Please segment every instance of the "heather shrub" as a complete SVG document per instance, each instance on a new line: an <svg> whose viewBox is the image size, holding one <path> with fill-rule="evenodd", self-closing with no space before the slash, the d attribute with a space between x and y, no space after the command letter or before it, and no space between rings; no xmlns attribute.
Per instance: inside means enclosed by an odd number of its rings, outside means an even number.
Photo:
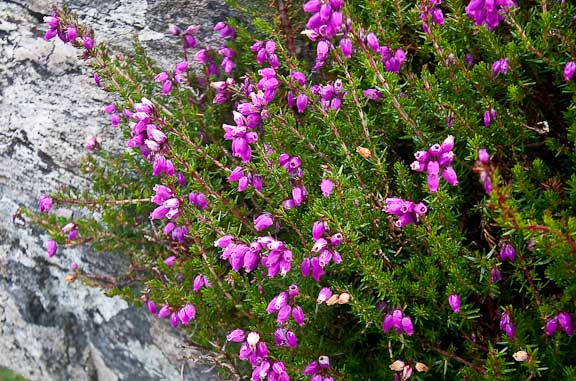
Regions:
<svg viewBox="0 0 576 381"><path fill-rule="evenodd" d="M489 380L567 379L576 377L572 316L575 302L576 206L574 72L576 7L564 1L471 0L374 1L312 0L307 2L241 5L251 25L230 20L215 25L222 46L201 47L195 39L197 28L172 25L166 29L183 48L173 67L157 68L137 40L133 51L116 55L98 42L96 33L65 10L53 9L45 39L56 38L73 45L93 71L96 85L111 93L114 101L103 110L125 135L127 150L120 156L109 153L98 137L88 137L81 169L95 181L91 190L82 194L64 188L39 199L40 212L26 211L26 216L49 231L48 254L56 261L72 245L89 245L102 255L126 255L132 263L129 273L114 279L100 279L74 265L69 279L108 288L111 295L121 295L187 333L190 342L209 351L223 379L282 380L482 379ZM52 206L92 210L94 217L68 221L50 212Z"/></svg>

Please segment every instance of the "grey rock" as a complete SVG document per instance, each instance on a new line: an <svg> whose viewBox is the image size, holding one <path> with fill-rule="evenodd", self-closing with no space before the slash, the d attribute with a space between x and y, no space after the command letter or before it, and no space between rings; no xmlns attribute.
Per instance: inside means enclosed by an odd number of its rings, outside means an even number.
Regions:
<svg viewBox="0 0 576 381"><path fill-rule="evenodd" d="M82 190L88 188L91 181L80 174L78 164L83 152L83 140L88 135L101 135L106 149L119 149L124 145L101 111L103 106L112 99L94 85L89 71L76 57L77 51L57 41L46 42L42 38L46 29L42 19L48 12L49 0L2 0L0 4L0 176L0 367L7 367L31 380L206 380L216 378L209 365L193 361L205 355L192 348L183 348L183 336L161 321L115 297L109 299L102 290L64 281L70 263L75 262L97 274L127 267L126 260L117 255L97 255L88 248L62 248L55 259L48 259L45 251L46 234L34 227L13 222L11 217L20 205L35 207L38 196L60 187ZM70 7L79 13L80 20L91 25L97 32L97 38L108 41L115 49L128 50L134 33L155 52L153 56L162 67L169 69L179 60L177 47L166 31L169 21L183 26L194 24L201 26L200 40L215 45L217 39L210 27L228 14L222 0L176 0L71 0Z"/></svg>

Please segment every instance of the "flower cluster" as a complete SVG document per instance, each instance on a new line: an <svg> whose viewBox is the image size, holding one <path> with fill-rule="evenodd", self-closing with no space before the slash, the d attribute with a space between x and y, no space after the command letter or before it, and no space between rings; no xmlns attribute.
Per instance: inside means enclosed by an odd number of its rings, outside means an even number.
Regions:
<svg viewBox="0 0 576 381"><path fill-rule="evenodd" d="M274 336L276 345L281 347L296 348L298 345L296 334L290 329L280 327L275 330Z"/></svg>
<svg viewBox="0 0 576 381"><path fill-rule="evenodd" d="M115 104L110 104L106 106L105 106L103 110L106 114L110 115L110 121L112 125L112 126L116 127L119 125L120 121L120 116L117 112ZM128 109L127 112L129 112Z"/></svg>
<svg viewBox="0 0 576 381"><path fill-rule="evenodd" d="M494 62L492 65L492 77L496 77L500 74L506 75L508 71L509 67L509 65L508 58L504 58Z"/></svg>
<svg viewBox="0 0 576 381"><path fill-rule="evenodd" d="M249 246L243 243L235 243L233 235L226 235L215 241L215 246L224 250L220 258L229 262L233 270L237 272L243 268L247 272L255 270L260 263L267 269L268 277L272 278L279 274L284 277L290 270L293 258L291 250L285 247L283 242L268 236L258 238L253 242Z"/></svg>
<svg viewBox="0 0 576 381"><path fill-rule="evenodd" d="M203 288L201 287L211 288L212 286L208 279L205 275L200 274L195 277L195 278L193 282L193 290L194 292L198 292Z"/></svg>
<svg viewBox="0 0 576 381"><path fill-rule="evenodd" d="M312 229L312 237L315 242L314 246L312 248L312 252L319 254L311 258L305 257L301 264L301 272L304 277L307 277L311 274L314 279L318 282L324 273L324 269L331 261L337 264L341 263L342 259L339 252L335 249L343 242L343 237L341 233L331 234L326 221L321 220L314 222Z"/></svg>
<svg viewBox="0 0 576 381"><path fill-rule="evenodd" d="M320 96L320 103L324 110L339 110L341 106L343 98L348 94L343 88L343 84L341 80L337 78L333 84L319 85L315 85L311 87L311 92L315 95Z"/></svg>
<svg viewBox="0 0 576 381"><path fill-rule="evenodd" d="M212 55L212 51L208 46L207 48L201 49L195 53L194 57L194 61L198 63L206 66L207 70L207 76L219 76L219 70L217 65Z"/></svg>
<svg viewBox="0 0 576 381"><path fill-rule="evenodd" d="M69 223L62 227L62 229L61 229L63 233L68 234L67 239L67 240L72 241L76 239L78 234L78 226L77 224L73 222L69 222Z"/></svg>
<svg viewBox="0 0 576 381"><path fill-rule="evenodd" d="M92 151L101 147L102 141L103 140L99 137L91 135L90 135L85 138L84 143L84 148L88 151Z"/></svg>
<svg viewBox="0 0 576 381"><path fill-rule="evenodd" d="M441 8L440 7L442 0L430 0L427 2L423 2L421 11L420 18L423 23L423 30L426 34L430 32L430 27L429 20L431 19L433 24L438 25L444 25L444 16Z"/></svg>
<svg viewBox="0 0 576 381"><path fill-rule="evenodd" d="M284 363L280 361L272 362L268 359L268 350L265 342L260 340L260 335L256 332L251 332L246 335L244 331L240 329L236 329L227 335L227 340L233 342L243 342L240 348L239 357L242 360L249 361L253 368L251 381L261 381L265 380L272 381L289 381L290 379Z"/></svg>
<svg viewBox="0 0 576 381"><path fill-rule="evenodd" d="M351 295L346 292L339 294L333 294L332 291L329 287L323 287L320 291L317 300L317 304L321 304L325 302L329 306L337 304L347 304L351 299Z"/></svg>
<svg viewBox="0 0 576 381"><path fill-rule="evenodd" d="M480 176L480 181L483 185L484 189L486 193L490 193L492 190L492 179L493 167L491 163L490 156L486 149L479 149L478 154L478 160L474 163L473 170L476 174L477 172Z"/></svg>
<svg viewBox="0 0 576 381"><path fill-rule="evenodd" d="M391 72L398 73L400 69L401 65L405 64L406 58L405 53L403 49L398 49L394 50L386 46L380 46L377 36L373 33L369 33L366 37L366 43L376 54L380 55L381 60L384 65L386 71Z"/></svg>
<svg viewBox="0 0 576 381"><path fill-rule="evenodd" d="M262 179L259 175L254 175L245 171L242 167L237 167L233 170L232 170L228 178L228 182L238 182L237 192L241 192L245 190L250 186L259 191L262 189Z"/></svg>
<svg viewBox="0 0 576 381"><path fill-rule="evenodd" d="M367 98L371 100L379 100L383 98L383 94L379 91L376 89L371 89L373 88L369 89L363 90L363 95Z"/></svg>
<svg viewBox="0 0 576 381"><path fill-rule="evenodd" d="M511 244L507 243L503 244L501 249L500 252L500 258L502 262L504 262L508 260L512 262L514 262L515 258L515 249Z"/></svg>
<svg viewBox="0 0 576 381"><path fill-rule="evenodd" d="M555 316L549 319L546 324L545 329L546 335L550 336L554 334L559 329L571 337L574 335L574 328L570 313L564 311L559 313Z"/></svg>
<svg viewBox="0 0 576 381"><path fill-rule="evenodd" d="M303 113L308 103L308 98L305 93L301 92L297 95L296 99L294 99L294 94L292 90L290 90L287 95L287 101L288 105L292 110L295 106L299 113ZM306 83L306 77L304 73L296 71L291 72L291 79L299 85L303 87Z"/></svg>
<svg viewBox="0 0 576 381"><path fill-rule="evenodd" d="M486 25L488 29L493 30L499 25L500 21L504 19L501 13L508 8L518 6L514 0L471 0L465 9L467 16L474 20L477 26Z"/></svg>
<svg viewBox="0 0 576 381"><path fill-rule="evenodd" d="M146 306L148 310L151 314L156 315L161 319L170 318L171 325L176 328L181 324L186 326L189 325L190 321L194 320L196 316L196 311L194 305L190 303L185 304L184 306L179 309L174 309L167 304L163 305L159 311L154 301L151 300L146 302Z"/></svg>
<svg viewBox="0 0 576 381"><path fill-rule="evenodd" d="M233 113L235 125L223 124L223 128L225 132L224 139L232 141L232 152L233 156L241 158L243 162L250 162L252 155L252 150L250 145L258 141L258 134L255 129L261 126L262 120L268 118L268 114L264 107L273 100L279 83L276 77L276 71L271 68L259 69L259 73L262 77L257 85L258 92L250 91L249 96L251 102L242 102L237 105L236 109Z"/></svg>
<svg viewBox="0 0 576 381"><path fill-rule="evenodd" d="M62 42L66 43L70 42L77 45L76 39L81 37L81 44L85 49L90 50L94 48L94 41L86 32L83 36L78 34L78 29L73 25L64 25L56 14L54 13L49 16L45 16L44 21L48 24L49 28L43 37L47 41L52 39L57 35Z"/></svg>
<svg viewBox="0 0 576 381"><path fill-rule="evenodd" d="M163 185L158 184L154 186L155 195L150 200L159 206L150 213L150 219L160 219L164 218L171 219L176 219L180 213L179 209L180 201L177 197L172 197L174 196L171 189Z"/></svg>
<svg viewBox="0 0 576 381"><path fill-rule="evenodd" d="M295 284L291 284L288 291L283 291L272 299L269 303L266 310L270 314L277 313L277 322L280 324L285 324L291 315L293 319L299 326L304 326L304 316L302 308L295 303L295 299L299 294L299 289Z"/></svg>
<svg viewBox="0 0 576 381"><path fill-rule="evenodd" d="M173 191L169 188L163 185L158 184L154 186L155 195L152 197L151 201L158 205L150 214L150 219L161 219L165 218L169 220L162 231L166 235L171 235L173 241L183 242L188 234L188 229L184 226L177 226L175 222L180 214L181 200L173 194ZM200 193L191 193L189 198L192 205L193 205L203 210L206 206L206 198L204 194Z"/></svg>
<svg viewBox="0 0 576 381"><path fill-rule="evenodd" d="M169 33L174 36L179 36L182 38L184 49L195 48L197 44L196 38L195 36L200 27L193 25L188 26L184 32L182 32L181 28L174 24L169 24L168 27Z"/></svg>
<svg viewBox="0 0 576 381"><path fill-rule="evenodd" d="M485 110L483 115L483 119L485 127L488 128L490 125L492 121L496 120L497 114L495 109L491 108L486 110Z"/></svg>
<svg viewBox="0 0 576 381"><path fill-rule="evenodd" d="M290 176L290 182L292 187L291 198L283 201L282 207L287 210L300 206L307 198L307 190L303 183L302 178L303 174L301 166L301 159L297 156L291 156L283 152L279 157L279 165L285 169Z"/></svg>
<svg viewBox="0 0 576 381"><path fill-rule="evenodd" d="M222 104L228 102L234 93L231 89L235 82L234 78L228 78L224 81L219 81L211 82L210 85L216 92L216 93L213 99L213 103Z"/></svg>
<svg viewBox="0 0 576 381"><path fill-rule="evenodd" d="M434 144L426 151L419 151L415 153L416 160L411 164L411 168L418 172L427 172L427 183L430 192L437 192L439 185L439 178L438 174L440 173L446 182L453 186L458 184L457 176L451 165L454 158L454 154L452 150L454 146L454 137L450 135L440 144Z"/></svg>
<svg viewBox="0 0 576 381"><path fill-rule="evenodd" d="M413 328L413 324L410 317L404 315L402 310L396 308L391 314L389 313L385 315L382 325L384 333L388 333L392 328L395 328L398 335L400 335L404 331L408 336L412 336L414 332Z"/></svg>
<svg viewBox="0 0 576 381"><path fill-rule="evenodd" d="M191 192L188 197L189 203L194 206L200 210L202 210L206 209L207 205L207 199L205 194L200 192Z"/></svg>
<svg viewBox="0 0 576 381"><path fill-rule="evenodd" d="M303 5L304 12L313 13L308 21L304 33L313 41L318 41L317 48L316 62L314 68L316 70L324 66L328 57L328 52L334 48L330 40L340 32L344 32L341 42L341 47L343 55L349 58L352 51L351 40L347 38L347 32L351 26L351 22L343 23L344 16L340 10L344 5L344 0L331 0L327 1L315 0L310 0Z"/></svg>
<svg viewBox="0 0 576 381"><path fill-rule="evenodd" d="M500 322L500 330L505 332L507 336L511 339L515 338L514 337L515 331L515 327L511 319L510 315L510 311L504 311L504 312L501 317Z"/></svg>
<svg viewBox="0 0 576 381"><path fill-rule="evenodd" d="M235 67L235 61L234 63L235 54L234 50L226 46L221 46L218 50L218 52L223 58L220 65L222 69L226 75L231 75Z"/></svg>
<svg viewBox="0 0 576 381"><path fill-rule="evenodd" d="M312 376L309 381L333 381L334 379L330 376L326 375L330 366L330 360L328 356L320 356L316 362L316 360L309 363L303 371L304 375Z"/></svg>
<svg viewBox="0 0 576 381"><path fill-rule="evenodd" d="M258 41L251 46L250 50L256 54L256 59L257 63L261 65L268 62L273 69L277 69L279 66L279 61L277 55L275 54L276 44L273 40L265 41Z"/></svg>
<svg viewBox="0 0 576 381"><path fill-rule="evenodd" d="M220 21L213 27L213 30L219 32L219 34L220 38L225 39L233 39L236 37L236 33L235 29L231 26L224 22Z"/></svg>
<svg viewBox="0 0 576 381"><path fill-rule="evenodd" d="M154 157L153 168L153 176L159 176L163 174L170 176L174 176L174 167L171 161L166 159L163 154L167 137L165 133L161 131L161 127L154 122L157 116L154 104L146 98L142 98L141 102L134 104L134 111L124 110L123 114L134 121L129 122L131 137L127 142L127 146L131 148L139 148L143 156L147 158Z"/></svg>
<svg viewBox="0 0 576 381"><path fill-rule="evenodd" d="M416 204L413 202L408 200L404 200L400 198L387 198L385 211L390 214L399 216L395 223L396 226L400 228L419 221L420 217L424 216L427 212L427 208L425 204L421 202Z"/></svg>
<svg viewBox="0 0 576 381"><path fill-rule="evenodd" d="M172 76L165 72L161 72L154 77L154 81L162 83L162 94L166 95L166 94L170 93L174 83L178 84L182 84L185 80L184 75L188 69L189 65L187 61L181 61L175 65Z"/></svg>

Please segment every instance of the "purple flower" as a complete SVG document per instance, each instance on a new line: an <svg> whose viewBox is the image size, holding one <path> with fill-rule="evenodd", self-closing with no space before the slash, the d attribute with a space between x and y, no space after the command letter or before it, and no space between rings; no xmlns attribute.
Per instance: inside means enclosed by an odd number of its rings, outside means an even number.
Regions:
<svg viewBox="0 0 576 381"><path fill-rule="evenodd" d="M244 341L245 336L245 332L243 330L239 329L235 329L227 335L227 341L237 342L241 342Z"/></svg>
<svg viewBox="0 0 576 381"><path fill-rule="evenodd" d="M94 45L94 41L89 37L87 36L83 38L82 42L85 49L89 50L93 49Z"/></svg>
<svg viewBox="0 0 576 381"><path fill-rule="evenodd" d="M501 14L507 8L514 7L518 4L513 0L471 0L465 9L467 16L474 20L477 26L486 25L490 31L498 26L500 21L504 19Z"/></svg>
<svg viewBox="0 0 576 381"><path fill-rule="evenodd" d="M69 41L74 41L77 37L77 31L75 27L71 26L67 29L66 33Z"/></svg>
<svg viewBox="0 0 576 381"><path fill-rule="evenodd" d="M148 301L146 304L146 306L149 312L153 314L156 314L157 312L157 307L154 301Z"/></svg>
<svg viewBox="0 0 576 381"><path fill-rule="evenodd" d="M547 321L545 328L545 332L547 336L551 336L552 335L557 331L558 325L558 319L557 317L553 317Z"/></svg>
<svg viewBox="0 0 576 381"><path fill-rule="evenodd" d="M500 322L500 330L505 331L505 332L510 339L514 339L515 327L510 317L510 311L506 311L502 314Z"/></svg>
<svg viewBox="0 0 576 381"><path fill-rule="evenodd" d="M412 322L410 318L405 316L406 317L403 317L401 322L402 326L402 328L406 333L408 336L412 336L414 331Z"/></svg>
<svg viewBox="0 0 576 381"><path fill-rule="evenodd" d="M47 243L47 251L48 257L52 258L56 253L58 248L58 246L55 240L48 240Z"/></svg>
<svg viewBox="0 0 576 381"><path fill-rule="evenodd" d="M172 267L176 262L177 258L176 256L170 256L164 260L164 262L168 267Z"/></svg>
<svg viewBox="0 0 576 381"><path fill-rule="evenodd" d="M455 314L460 312L460 296L456 294L451 294L448 299L449 304Z"/></svg>
<svg viewBox="0 0 576 381"><path fill-rule="evenodd" d="M490 126L491 122L491 121L496 120L496 111L493 109L488 109L490 110L485 110L483 116L484 123L487 128Z"/></svg>
<svg viewBox="0 0 576 381"><path fill-rule="evenodd" d="M218 31L221 38L226 39L231 39L235 38L236 34L234 28L227 24L223 22L219 22L214 26L213 31Z"/></svg>
<svg viewBox="0 0 576 381"><path fill-rule="evenodd" d="M458 183L457 176L453 168L449 166L442 171L442 176L447 183L453 186L457 185Z"/></svg>
<svg viewBox="0 0 576 381"><path fill-rule="evenodd" d="M487 150L485 149L479 149L478 154L478 160L483 163L486 164L490 162L490 156Z"/></svg>
<svg viewBox="0 0 576 381"><path fill-rule="evenodd" d="M561 312L557 314L558 323L559 325L563 332L564 331L570 337L574 335L574 329L573 324L570 313L566 312Z"/></svg>
<svg viewBox="0 0 576 381"><path fill-rule="evenodd" d="M329 179L323 179L320 186L321 188L322 193L324 197L329 197L333 189L334 183Z"/></svg>
<svg viewBox="0 0 576 381"><path fill-rule="evenodd" d="M502 262L506 262L504 261L509 260L514 263L515 257L515 250L513 246L507 243L502 246L500 253L500 258Z"/></svg>
<svg viewBox="0 0 576 381"><path fill-rule="evenodd" d="M309 363L303 371L303 374L306 375L313 375L317 373L320 369L320 365L319 365L318 361L313 361Z"/></svg>
<svg viewBox="0 0 576 381"><path fill-rule="evenodd" d="M381 92L375 89L367 89L363 91L363 95L367 98L371 100L378 100L383 98L383 96Z"/></svg>
<svg viewBox="0 0 576 381"><path fill-rule="evenodd" d="M433 193L437 192L440 184L439 173L449 185L454 186L458 184L457 176L453 168L450 166L454 158L454 154L452 150L454 146L454 137L450 135L440 144L434 144L426 151L418 151L415 153L416 161L411 164L411 169L418 172L427 172L427 183L429 191Z"/></svg>
<svg viewBox="0 0 576 381"><path fill-rule="evenodd" d="M40 195L38 202L38 207L40 211L41 212L48 213L50 210L52 206L53 200L51 197L44 195Z"/></svg>
<svg viewBox="0 0 576 381"><path fill-rule="evenodd" d="M339 44L342 55L346 58L351 58L352 54L352 41L348 38L346 37L341 39Z"/></svg>
<svg viewBox="0 0 576 381"><path fill-rule="evenodd" d="M496 77L497 76L501 73L505 75L507 72L509 68L508 58L504 58L494 62L492 65L492 77Z"/></svg>
<svg viewBox="0 0 576 381"><path fill-rule="evenodd" d="M366 41L368 45L374 52L379 53L380 46L379 48L379 42L377 36L373 33L369 33L366 37Z"/></svg>
<svg viewBox="0 0 576 381"><path fill-rule="evenodd" d="M332 292L330 288L329 287L325 287L323 288L322 288L319 294L317 299L317 303L320 304L326 301L332 296Z"/></svg>
<svg viewBox="0 0 576 381"><path fill-rule="evenodd" d="M494 267L493 267L490 274L492 283L497 283L502 280L502 273L498 268Z"/></svg>
<svg viewBox="0 0 576 381"><path fill-rule="evenodd" d="M395 309L392 314L385 315L382 325L383 331L387 334L391 328L395 328L398 335L399 335L404 331L408 336L412 336L414 332L413 329L413 324L410 317L404 315L401 309Z"/></svg>
<svg viewBox="0 0 576 381"><path fill-rule="evenodd" d="M166 94L170 93L170 92L172 88L172 82L171 80L167 80L163 83L162 90L162 94L166 95Z"/></svg>
<svg viewBox="0 0 576 381"><path fill-rule="evenodd" d="M308 99L306 95L304 94L299 94L296 100L296 103L297 109L299 113L303 113L307 105L308 101Z"/></svg>
<svg viewBox="0 0 576 381"><path fill-rule="evenodd" d="M171 313L169 305L166 305L165 303L158 313L158 317L163 319L164 318L168 317Z"/></svg>
<svg viewBox="0 0 576 381"><path fill-rule="evenodd" d="M564 67L564 78L566 81L570 81L576 71L576 62L574 61L570 61L566 63Z"/></svg>
<svg viewBox="0 0 576 381"><path fill-rule="evenodd" d="M255 229L258 231L263 230L273 225L273 219L270 213L264 213L256 218L254 222L255 226Z"/></svg>
<svg viewBox="0 0 576 381"><path fill-rule="evenodd" d="M302 308L299 306L294 306L294 308L292 310L292 316L294 320L299 326L303 326L304 324L304 316Z"/></svg>

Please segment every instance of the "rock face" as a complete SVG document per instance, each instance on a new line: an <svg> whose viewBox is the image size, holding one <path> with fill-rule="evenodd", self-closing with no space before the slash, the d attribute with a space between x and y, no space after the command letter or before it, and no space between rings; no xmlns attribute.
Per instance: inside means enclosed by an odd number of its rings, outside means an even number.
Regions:
<svg viewBox="0 0 576 381"><path fill-rule="evenodd" d="M78 161L83 152L83 139L89 134L103 137L105 148L120 147L120 140L101 111L109 96L94 86L89 72L76 58L76 50L57 41L47 42L41 39L46 29L42 19L48 12L49 0L0 0L0 182L0 365L14 370L31 380L208 380L216 377L206 370L210 365L201 366L192 361L201 355L194 350L180 348L183 341L179 333L141 310L135 309L119 298L107 298L101 290L87 287L77 282L67 284L64 280L72 261L97 274L127 266L118 255L96 255L88 249L64 249L57 259L48 260L45 248L46 234L30 226L12 223L11 216L21 204L34 208L38 196L62 186L84 189L90 182L79 174ZM157 52L156 57L161 66L169 68L178 61L174 40L165 33L169 21L183 26L194 24L201 26L200 40L211 41L216 39L211 30L212 24L227 16L222 0L70 0L69 5L79 13L80 19L95 28L99 40L106 40L119 49L129 49L131 35L137 33L142 41Z"/></svg>

